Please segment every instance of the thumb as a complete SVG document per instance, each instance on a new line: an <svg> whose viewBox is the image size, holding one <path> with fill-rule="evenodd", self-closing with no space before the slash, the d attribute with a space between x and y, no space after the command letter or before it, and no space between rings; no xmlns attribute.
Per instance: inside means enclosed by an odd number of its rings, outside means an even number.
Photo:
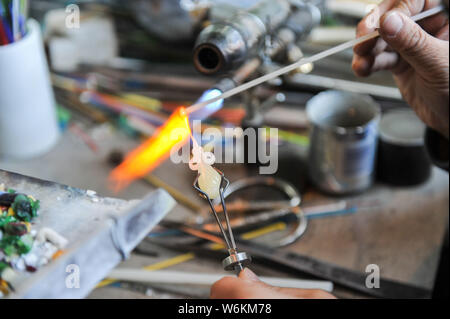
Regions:
<svg viewBox="0 0 450 319"><path fill-rule="evenodd" d="M239 277L241 279L252 282L258 282L262 283L256 274L248 268L245 268L244 270L240 272Z"/></svg>
<svg viewBox="0 0 450 319"><path fill-rule="evenodd" d="M396 10L392 10L382 17L380 22L380 34L385 41L405 60L415 69L425 71L432 67L435 62L433 60L433 51L439 50L439 40L434 38L430 35L408 16Z"/></svg>

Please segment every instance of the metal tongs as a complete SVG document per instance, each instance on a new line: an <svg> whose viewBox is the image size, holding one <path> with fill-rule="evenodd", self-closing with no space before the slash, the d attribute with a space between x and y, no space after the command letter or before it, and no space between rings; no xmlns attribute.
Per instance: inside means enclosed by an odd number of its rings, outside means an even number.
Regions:
<svg viewBox="0 0 450 319"><path fill-rule="evenodd" d="M226 226L226 231L221 220L214 206L213 200L202 190L200 188L198 184L198 179L200 175L197 176L192 186L199 192L199 195L206 199L208 202L222 234L229 254L230 255L221 262L226 271L235 271L238 275L245 267L251 263L251 256L244 252L238 252L229 219L224 198L224 193L229 185L229 181L219 169L213 168L218 172L221 177L221 182L219 191L222 209Z"/></svg>

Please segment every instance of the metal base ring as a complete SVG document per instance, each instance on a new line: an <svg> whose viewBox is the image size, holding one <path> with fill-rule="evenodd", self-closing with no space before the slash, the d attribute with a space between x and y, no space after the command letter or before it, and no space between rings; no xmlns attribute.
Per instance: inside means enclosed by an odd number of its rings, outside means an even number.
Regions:
<svg viewBox="0 0 450 319"><path fill-rule="evenodd" d="M224 259L222 263L225 270L228 271L232 271L236 269L240 264L242 268L243 268L247 266L251 263L251 256L244 252L239 253L233 254L228 257Z"/></svg>

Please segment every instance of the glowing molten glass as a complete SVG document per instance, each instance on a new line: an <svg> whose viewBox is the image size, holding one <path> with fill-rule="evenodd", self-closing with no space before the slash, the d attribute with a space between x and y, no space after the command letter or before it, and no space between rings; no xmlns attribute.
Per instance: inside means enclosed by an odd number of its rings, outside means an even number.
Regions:
<svg viewBox="0 0 450 319"><path fill-rule="evenodd" d="M111 172L110 179L113 183L116 190L124 188L134 180L145 176L165 160L169 157L172 148L176 147L180 148L189 137L191 133L187 115L184 108L181 107L176 110L162 127L157 131L155 135L129 154L122 164L120 165Z"/></svg>

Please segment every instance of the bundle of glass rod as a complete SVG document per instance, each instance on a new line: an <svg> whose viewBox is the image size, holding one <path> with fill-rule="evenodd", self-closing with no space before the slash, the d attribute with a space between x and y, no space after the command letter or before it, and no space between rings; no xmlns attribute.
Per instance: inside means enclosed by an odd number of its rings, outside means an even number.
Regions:
<svg viewBox="0 0 450 319"><path fill-rule="evenodd" d="M28 13L28 0L0 0L0 45L5 45L16 42L23 38L26 34L26 24Z"/></svg>

